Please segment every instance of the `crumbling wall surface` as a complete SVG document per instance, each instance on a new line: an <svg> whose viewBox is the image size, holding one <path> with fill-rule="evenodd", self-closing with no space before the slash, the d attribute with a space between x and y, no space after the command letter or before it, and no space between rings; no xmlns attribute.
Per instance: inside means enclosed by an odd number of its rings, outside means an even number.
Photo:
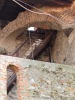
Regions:
<svg viewBox="0 0 75 100"><path fill-rule="evenodd" d="M66 55L68 47L68 39L63 31L58 31L57 36L55 40L53 47L52 45L51 54L51 58L52 62L56 63L60 63L60 64L64 63L65 59L66 59Z"/></svg>
<svg viewBox="0 0 75 100"><path fill-rule="evenodd" d="M67 55L66 59L65 64L71 65L75 65L75 28L69 36L68 41L68 48Z"/></svg>
<svg viewBox="0 0 75 100"><path fill-rule="evenodd" d="M0 95L0 100L7 100L7 94L6 90L7 92L6 86L7 88L6 82L7 84L7 66L9 66L9 68L14 69L14 66L18 67L17 68L16 72L17 76L17 88L18 100L57 100L55 99L60 100L61 100L65 99L63 100L75 99L75 89L74 85L75 79L75 66L72 66L60 64L56 64L44 62L39 61L31 60L20 58L13 57L7 56L0 56L0 63L1 61L0 66L1 66L0 69L1 70L0 75L0 86L1 90Z"/></svg>
<svg viewBox="0 0 75 100"><path fill-rule="evenodd" d="M69 65L75 65L75 28L70 34L68 37L64 34L66 33L59 31L61 32L58 32L56 39L51 51L51 56L52 62L59 63L61 63Z"/></svg>

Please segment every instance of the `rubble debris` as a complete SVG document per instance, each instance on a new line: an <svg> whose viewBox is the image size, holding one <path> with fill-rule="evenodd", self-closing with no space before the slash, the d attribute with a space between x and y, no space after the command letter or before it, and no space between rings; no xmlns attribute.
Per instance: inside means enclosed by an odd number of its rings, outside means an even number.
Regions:
<svg viewBox="0 0 75 100"><path fill-rule="evenodd" d="M45 62L38 61L25 59L21 58L6 56L0 56L1 63L0 63L1 65L0 66L4 65L8 66L7 65L11 63L12 60L12 64L16 64L19 69L17 73L16 72L17 76L17 85L18 99L24 100L23 99L29 100L27 99L34 100L34 99L38 100L42 99L43 100L49 100L53 99L54 100L58 99L61 100L62 97L62 100L65 98L65 100L70 100L67 98L74 98L75 100L75 66L71 66L62 64L56 64ZM7 95L6 93L8 92L4 92L3 91L7 91L6 90L3 86L2 88L2 92L0 95L0 99L3 95L3 97ZM7 72L3 73L5 71L2 69L1 69L2 71L0 72L4 74L3 75L4 79L6 77L6 73ZM2 84L6 85L5 82ZM3 80L6 81L8 80ZM2 80L1 81L2 83Z"/></svg>

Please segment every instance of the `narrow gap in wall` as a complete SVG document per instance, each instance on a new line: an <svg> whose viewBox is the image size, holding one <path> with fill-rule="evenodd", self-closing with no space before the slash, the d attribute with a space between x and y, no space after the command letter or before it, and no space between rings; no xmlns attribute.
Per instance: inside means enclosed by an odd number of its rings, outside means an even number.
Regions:
<svg viewBox="0 0 75 100"><path fill-rule="evenodd" d="M8 100L11 100L9 99L13 100L13 98L16 100L18 100L17 96L18 98L17 93L17 88L16 84L17 80L16 72L18 71L18 68L15 66L11 64L10 63L8 67L7 65L7 80L8 78L7 83L7 88ZM11 76L14 75L14 77L12 79ZM11 85L11 83L12 83L12 84Z"/></svg>

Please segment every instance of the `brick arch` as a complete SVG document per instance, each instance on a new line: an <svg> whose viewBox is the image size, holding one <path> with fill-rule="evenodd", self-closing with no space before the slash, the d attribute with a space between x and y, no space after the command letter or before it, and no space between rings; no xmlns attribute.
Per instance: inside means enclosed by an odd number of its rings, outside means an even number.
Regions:
<svg viewBox="0 0 75 100"><path fill-rule="evenodd" d="M61 12L61 13L58 11L51 11L53 10L48 7L42 7L44 8L39 8L41 9L47 12L47 13L51 13L52 14L56 17L64 23L62 23L57 21L53 18L52 18L49 16L36 14L26 11L19 14L17 18L13 21L11 22L3 28L4 29L0 31L0 46L2 43L6 38L8 36L13 33L17 30L23 27L25 27L25 30L28 26L29 25L34 25L36 27L44 28L49 29L50 29L50 28L59 30L62 29L61 26L64 27L66 27L70 24L68 23L72 23L74 20L70 14L69 15L64 11Z"/></svg>
<svg viewBox="0 0 75 100"><path fill-rule="evenodd" d="M0 47L4 48L9 52L13 52L16 48L18 44L17 45L17 41L15 41L16 39L19 35L20 34L24 32L24 34L27 29L29 25L29 27L34 26L39 28L50 29L61 30L62 29L60 25L57 23L52 22L48 21L40 21L42 22L38 22L30 23L31 24L24 26L26 27L21 27L16 30L10 34L8 35L4 38L3 36L2 41L2 43L0 39L0 41L1 45L0 43Z"/></svg>

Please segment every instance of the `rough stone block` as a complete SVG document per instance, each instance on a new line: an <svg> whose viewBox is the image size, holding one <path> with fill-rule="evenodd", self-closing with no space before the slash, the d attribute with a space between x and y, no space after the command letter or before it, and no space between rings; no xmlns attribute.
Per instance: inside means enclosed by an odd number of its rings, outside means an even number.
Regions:
<svg viewBox="0 0 75 100"><path fill-rule="evenodd" d="M74 100L75 100L75 67L73 66L64 65L60 64L56 64L44 62L32 60L20 58L13 57L9 56L5 56L1 55L0 58L0 100L7 100L7 68L9 68L15 71L17 76L17 90L18 100L64 100L62 99L67 100L69 100L69 98L74 98Z"/></svg>

